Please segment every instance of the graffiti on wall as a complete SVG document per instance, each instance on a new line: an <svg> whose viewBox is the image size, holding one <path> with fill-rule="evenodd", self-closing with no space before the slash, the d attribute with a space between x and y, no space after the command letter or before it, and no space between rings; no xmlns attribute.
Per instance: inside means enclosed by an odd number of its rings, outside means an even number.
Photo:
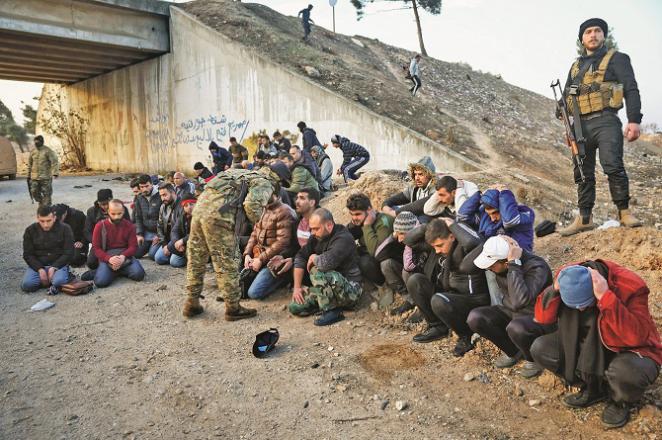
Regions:
<svg viewBox="0 0 662 440"><path fill-rule="evenodd" d="M171 132L168 113L160 113L150 118L147 133L147 139L152 149L159 150L169 150L181 145L194 146L200 150L207 146L211 141L220 142L225 142L231 137L242 138L245 134L250 121L243 119L232 119L223 114L213 114L197 117L175 124L174 134Z"/></svg>

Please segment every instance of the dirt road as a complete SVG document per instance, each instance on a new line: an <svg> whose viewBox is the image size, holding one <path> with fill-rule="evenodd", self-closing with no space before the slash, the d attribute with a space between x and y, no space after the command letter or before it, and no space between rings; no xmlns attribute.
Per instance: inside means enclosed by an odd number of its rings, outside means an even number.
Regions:
<svg viewBox="0 0 662 440"><path fill-rule="evenodd" d="M0 439L200 439L211 438L236 439L351 439L558 438L661 438L660 416L650 404L651 415L634 413L633 420L624 431L603 431L598 420L603 405L585 411L570 411L561 406L558 396L563 390L549 374L534 382L520 379L517 368L497 372L491 365L496 350L481 341L474 352L459 360L451 356L454 338L427 345L412 345L413 330L391 322L369 308L367 299L360 311L348 313L346 321L328 328L316 328L310 319L291 318L285 309L289 293L282 291L263 302L248 302L260 312L256 319L233 323L223 321L223 305L214 301L213 289L207 289L206 312L196 320L182 318L184 271L156 266L153 262L143 262L148 276L142 284L121 280L109 288L78 298L61 295L50 298L57 306L44 312L29 312L30 306L45 297L45 292L22 294L18 287L26 264L21 259L21 239L24 228L33 221L36 205L30 205L23 180L0 182L0 231L4 248L0 256L0 354ZM91 205L99 188L110 187L119 198L130 199L128 185L109 176L61 177L55 184L55 200L85 211ZM277 326L282 337L274 353L265 360L254 359L250 351L256 333ZM659 380L656 392L648 397L648 403L661 399ZM474 380L464 381L468 372Z"/></svg>

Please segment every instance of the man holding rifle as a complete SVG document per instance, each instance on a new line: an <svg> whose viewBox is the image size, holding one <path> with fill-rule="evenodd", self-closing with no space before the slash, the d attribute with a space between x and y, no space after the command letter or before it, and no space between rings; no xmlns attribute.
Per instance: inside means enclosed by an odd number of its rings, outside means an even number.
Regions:
<svg viewBox="0 0 662 440"><path fill-rule="evenodd" d="M596 228L592 220L592 211L595 201L595 168L597 151L603 169L608 178L612 199L618 210L621 224L627 227L641 226L641 222L632 215L629 209L629 184L623 161L623 136L631 143L641 135L639 125L642 118L640 97L629 56L605 47L605 39L608 33L608 25L603 19L593 18L581 24L578 35L585 51L573 64L568 75L561 102L557 108L557 116L561 118L565 109L573 117L574 125L570 131L569 144L576 140L574 175L578 188L579 215L571 225L559 232L563 237ZM627 103L627 125L621 134L621 122L617 113L623 106L623 98Z"/></svg>

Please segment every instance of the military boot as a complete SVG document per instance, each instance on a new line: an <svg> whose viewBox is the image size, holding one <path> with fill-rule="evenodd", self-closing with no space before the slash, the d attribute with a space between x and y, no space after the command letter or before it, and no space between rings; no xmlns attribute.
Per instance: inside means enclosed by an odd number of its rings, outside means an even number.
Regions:
<svg viewBox="0 0 662 440"><path fill-rule="evenodd" d="M564 237L574 235L578 233L591 230L596 228L596 226L592 220L592 215L587 218L581 216L577 216L573 222L567 227L563 229L559 230L559 234Z"/></svg>
<svg viewBox="0 0 662 440"><path fill-rule="evenodd" d="M642 222L632 215L629 209L619 210L619 220L622 226L631 228L638 227L642 226Z"/></svg>
<svg viewBox="0 0 662 440"><path fill-rule="evenodd" d="M232 305L226 302L225 317L225 321L234 321L244 319L251 318L257 315L256 309L244 308L238 303Z"/></svg>
<svg viewBox="0 0 662 440"><path fill-rule="evenodd" d="M201 305L198 297L188 297L184 305L183 311L183 315L190 318L203 313L204 309Z"/></svg>

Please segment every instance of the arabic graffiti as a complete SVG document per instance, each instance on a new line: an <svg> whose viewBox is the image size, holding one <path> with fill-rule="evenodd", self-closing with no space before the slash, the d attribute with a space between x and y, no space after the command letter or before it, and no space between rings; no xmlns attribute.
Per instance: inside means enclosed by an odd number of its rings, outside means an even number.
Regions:
<svg viewBox="0 0 662 440"><path fill-rule="evenodd" d="M151 148L161 150L171 149L183 145L193 145L200 149L212 141L221 142L227 141L232 136L243 136L249 123L247 119L237 120L228 118L225 114L202 116L187 120L176 124L174 135L172 135L169 122L169 116L165 114L158 114L150 118L147 136Z"/></svg>

